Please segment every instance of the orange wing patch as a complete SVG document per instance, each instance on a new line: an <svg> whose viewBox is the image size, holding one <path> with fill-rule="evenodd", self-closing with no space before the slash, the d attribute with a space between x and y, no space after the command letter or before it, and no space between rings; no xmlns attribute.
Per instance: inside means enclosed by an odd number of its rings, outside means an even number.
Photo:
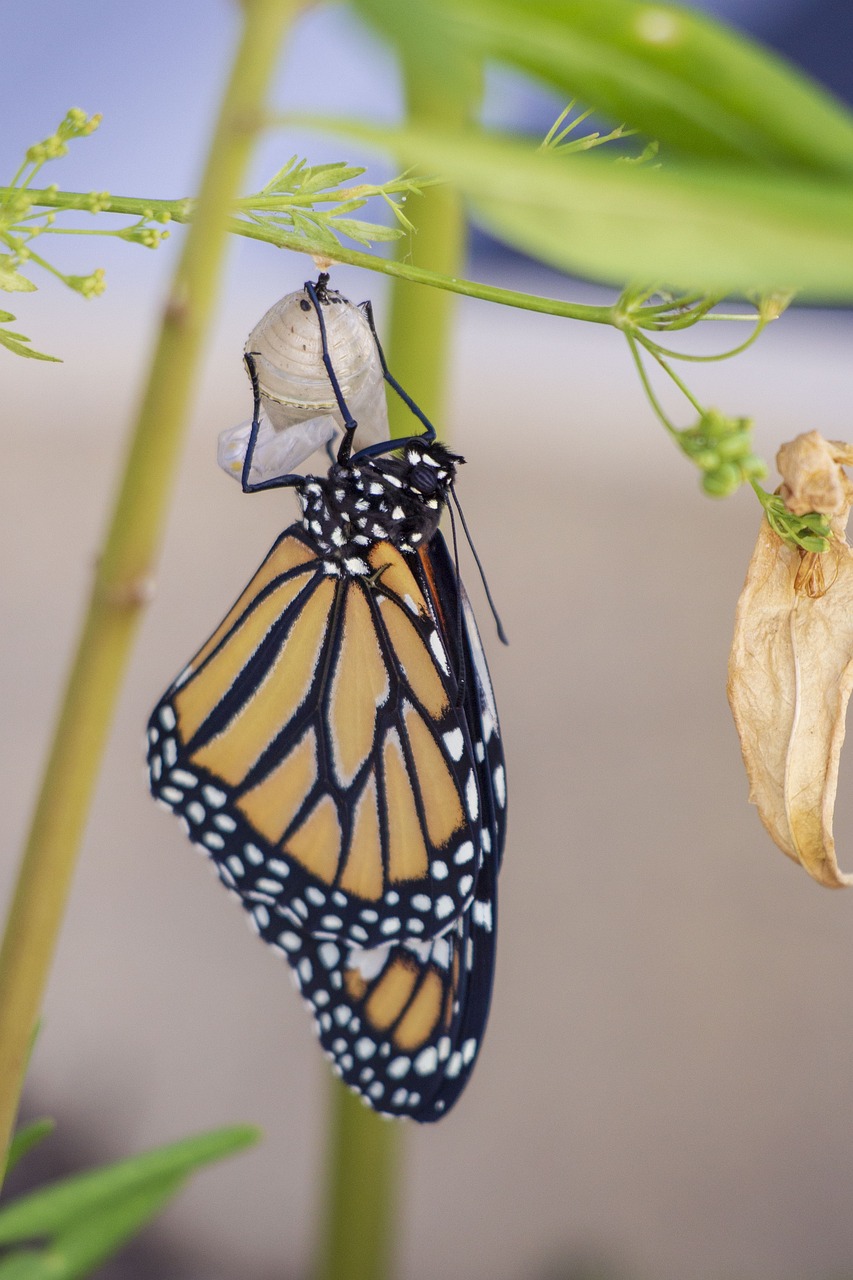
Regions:
<svg viewBox="0 0 853 1280"><path fill-rule="evenodd" d="M377 799L377 788L375 774L371 771L356 807L349 847L349 853L340 882L340 889L371 901L376 901L381 897L384 886L384 878Z"/></svg>
<svg viewBox="0 0 853 1280"><path fill-rule="evenodd" d="M373 1027L386 1031L400 1016L410 999L419 975L418 967L411 958L399 953L386 967L365 1003L365 1013Z"/></svg>
<svg viewBox="0 0 853 1280"><path fill-rule="evenodd" d="M336 808L331 798L327 795L322 798L305 821L283 844L283 850L319 879L329 884L334 880L339 862L342 834Z"/></svg>
<svg viewBox="0 0 853 1280"><path fill-rule="evenodd" d="M444 991L443 984L439 975L433 968L426 971L417 993L393 1033L393 1041L401 1049L412 1051L419 1047L429 1039L441 1015Z"/></svg>
<svg viewBox="0 0 853 1280"><path fill-rule="evenodd" d="M428 870L428 855L417 811L411 782L406 765L399 736L393 728L386 736L383 751L383 776L389 847L389 877L391 881L424 879Z"/></svg>
<svg viewBox="0 0 853 1280"><path fill-rule="evenodd" d="M387 542L380 542L370 549L367 558L369 563L374 571L379 573L379 581L382 587L394 593L409 609L426 618L430 616L425 599L410 570L397 549Z"/></svg>
<svg viewBox="0 0 853 1280"><path fill-rule="evenodd" d="M243 614L266 587L277 578L303 565L316 563L316 552L311 551L300 539L285 534L274 546L260 568L217 629L190 663L192 669L196 671L215 648L237 619Z"/></svg>
<svg viewBox="0 0 853 1280"><path fill-rule="evenodd" d="M380 600L380 609L396 659L404 673L414 693L429 715L437 720L449 709L449 703L446 691L425 642L409 618L399 606L386 597Z"/></svg>
<svg viewBox="0 0 853 1280"><path fill-rule="evenodd" d="M205 667L179 688L174 699L182 740L188 742L234 682L271 628L305 585L305 581L302 577L284 582L269 594L244 621L242 626L231 635ZM213 639L205 649L214 648Z"/></svg>
<svg viewBox="0 0 853 1280"><path fill-rule="evenodd" d="M466 821L458 788L444 757L427 725L411 704L404 706L404 721L415 765L430 841L438 848L443 847L457 831L461 830Z"/></svg>
<svg viewBox="0 0 853 1280"><path fill-rule="evenodd" d="M317 743L313 730L309 730L287 756L258 784L245 793L235 804L267 842L275 844L281 841L286 830L305 801L317 777Z"/></svg>
<svg viewBox="0 0 853 1280"><path fill-rule="evenodd" d="M329 613L335 588L333 582L327 579L319 584L300 612L273 661L247 700L222 731L206 745L192 753L192 759L232 786L240 784L265 749L291 719L308 694L326 634ZM242 639L243 628L236 637Z"/></svg>
<svg viewBox="0 0 853 1280"><path fill-rule="evenodd" d="M350 785L371 751L376 733L376 711L386 700L390 691L388 672L383 659L369 604L363 590L352 585L347 593L341 642L328 703L328 719L335 771L344 787Z"/></svg>

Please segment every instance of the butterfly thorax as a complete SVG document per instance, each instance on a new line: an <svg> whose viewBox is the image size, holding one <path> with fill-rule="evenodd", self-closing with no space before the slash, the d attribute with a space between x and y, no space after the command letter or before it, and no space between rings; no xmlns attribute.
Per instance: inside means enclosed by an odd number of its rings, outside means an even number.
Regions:
<svg viewBox="0 0 853 1280"><path fill-rule="evenodd" d="M370 570L363 552L377 541L387 541L402 551L411 552L429 541L436 532L458 464L464 460L437 442L408 444L402 455L333 465L327 477L309 476L296 487L303 510L303 526L323 555L328 557L331 572L341 566L349 573L368 574Z"/></svg>

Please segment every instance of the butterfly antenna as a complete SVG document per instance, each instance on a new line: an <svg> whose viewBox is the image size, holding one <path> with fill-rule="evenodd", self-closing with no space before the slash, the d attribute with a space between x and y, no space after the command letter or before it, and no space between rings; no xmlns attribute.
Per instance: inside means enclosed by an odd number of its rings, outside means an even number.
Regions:
<svg viewBox="0 0 853 1280"><path fill-rule="evenodd" d="M456 523L452 507L448 505L447 509L450 517L453 549L453 557L456 582L456 608L457 652L459 656L459 673L457 693L457 707L461 706L464 700L466 681L463 608L462 603L462 587L460 574Z"/></svg>
<svg viewBox="0 0 853 1280"><path fill-rule="evenodd" d="M453 503L457 509L464 532L479 572L481 580L496 626L498 636L503 644L508 645L509 641L507 637L492 597L481 561L478 555L459 500L454 488L450 489ZM452 509L448 507L451 512L452 518Z"/></svg>
<svg viewBox="0 0 853 1280"><path fill-rule="evenodd" d="M349 461L355 431L358 423L353 417L345 400L334 369L329 352L326 328L321 302L327 295L328 274L320 273L316 286L311 282L306 282L304 287L318 316L322 347L322 359L343 419L344 434L337 456L338 463L344 465Z"/></svg>

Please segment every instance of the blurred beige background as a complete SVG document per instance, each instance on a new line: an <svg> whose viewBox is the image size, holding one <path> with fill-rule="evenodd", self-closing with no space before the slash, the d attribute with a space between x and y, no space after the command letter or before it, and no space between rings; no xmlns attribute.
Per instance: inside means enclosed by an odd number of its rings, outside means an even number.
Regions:
<svg viewBox="0 0 853 1280"><path fill-rule="evenodd" d="M465 568L487 646L507 744L511 831L501 886L499 963L490 1032L467 1094L444 1124L406 1130L400 1280L534 1280L578 1274L581 1259L601 1259L614 1276L653 1280L834 1280L853 1275L853 1114L847 1102L853 1040L853 897L818 889L769 843L751 806L724 692L733 613L760 515L751 494L712 502L652 418L618 334L469 301L459 307L448 434L468 459L458 487L512 645L500 648L469 561ZM109 747L31 1073L31 1104L55 1113L95 1160L116 1157L211 1125L250 1119L267 1130L261 1149L200 1177L164 1218L159 1237L186 1259L162 1277L305 1277L312 1252L328 1073L283 963L261 946L174 821L146 796L142 736L150 705L239 592L295 508L286 494L246 496L215 467L215 434L248 413L240 344L263 308L311 274L309 263L288 259L270 293L268 279L229 292L198 395L159 572L159 590L144 622ZM61 368L4 364L2 542L2 804L8 841L0 888L8 889L145 361L144 325L109 295L95 305L60 299L38 339L67 360ZM764 455L802 429L850 438L850 317L815 312L790 314L738 361L690 370L690 385L711 403L756 417ZM851 767L843 761L838 832L842 860L853 866ZM332 281L356 300L373 293L382 327L381 289L367 275L343 271Z"/></svg>

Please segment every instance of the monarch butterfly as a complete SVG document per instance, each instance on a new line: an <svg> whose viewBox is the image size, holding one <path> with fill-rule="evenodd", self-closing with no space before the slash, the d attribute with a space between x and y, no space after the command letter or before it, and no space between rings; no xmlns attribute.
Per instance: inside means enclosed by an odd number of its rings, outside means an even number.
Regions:
<svg viewBox="0 0 853 1280"><path fill-rule="evenodd" d="M304 515L279 538L233 608L159 701L148 726L151 793L181 818L191 839L213 859L222 882L236 892L261 937L286 955L316 1019L320 1040L344 1081L382 1112L434 1121L455 1101L470 1073L487 1017L494 963L496 879L505 836L504 764L491 685L473 614L437 525L462 459L437 442L432 426L389 373L376 338L383 375L423 423L421 435L351 451L356 425L343 399L327 349L322 307L329 297L323 278L304 287L319 320L325 366L344 421L344 437L327 477L284 475L253 484L249 480L259 420L259 392L251 353L246 354L256 406L242 473L243 490L295 487ZM411 1067L415 1085L401 1082Z"/></svg>

